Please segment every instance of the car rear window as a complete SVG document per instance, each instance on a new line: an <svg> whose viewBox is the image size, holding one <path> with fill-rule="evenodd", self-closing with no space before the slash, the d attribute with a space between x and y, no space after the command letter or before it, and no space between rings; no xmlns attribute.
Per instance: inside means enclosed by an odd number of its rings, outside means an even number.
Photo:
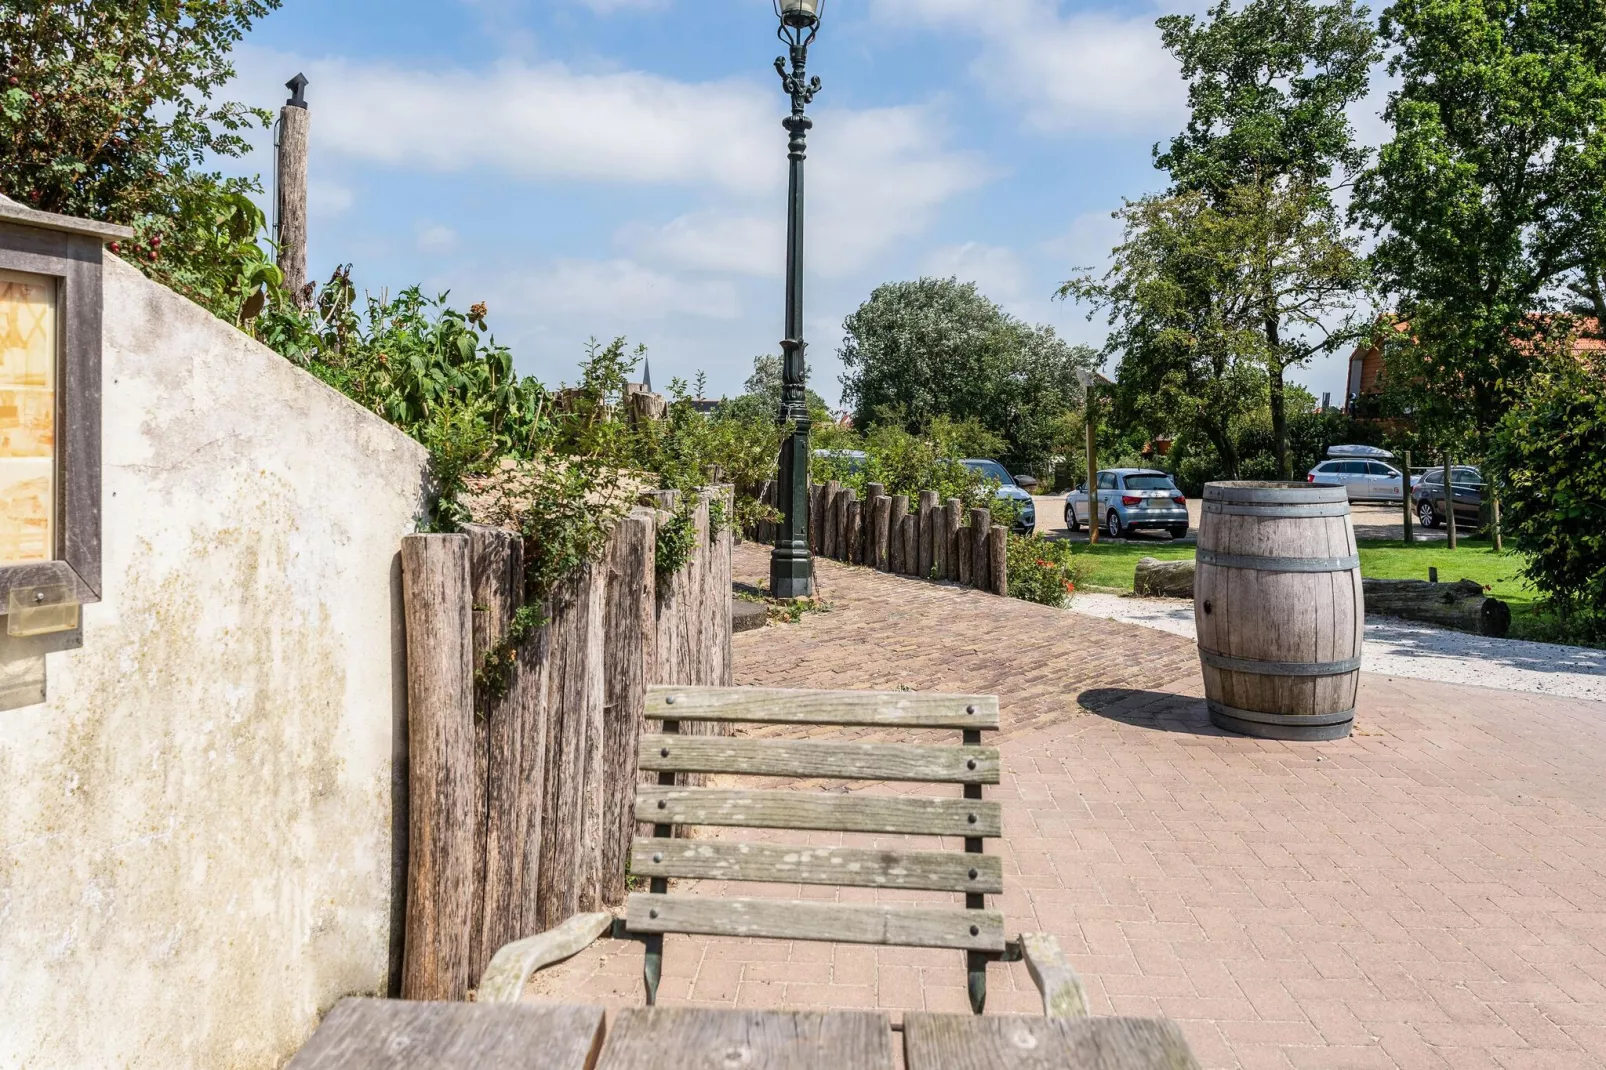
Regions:
<svg viewBox="0 0 1606 1070"><path fill-rule="evenodd" d="M1125 476L1125 482L1126 488L1132 490L1168 490L1172 488L1170 478L1162 474L1138 474Z"/></svg>

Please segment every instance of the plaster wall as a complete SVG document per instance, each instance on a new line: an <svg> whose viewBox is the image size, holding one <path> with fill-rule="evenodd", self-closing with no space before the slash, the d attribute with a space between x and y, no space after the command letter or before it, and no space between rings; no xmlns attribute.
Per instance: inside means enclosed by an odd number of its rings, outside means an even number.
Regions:
<svg viewBox="0 0 1606 1070"><path fill-rule="evenodd" d="M405 703L398 547L424 511L426 454L415 442L237 331L108 255L105 271L103 601L84 608L81 647L45 654L46 702L0 713L0 1067L265 1068L281 1066L341 995L385 992L391 956L397 835L405 839ZM26 656L12 640L0 662Z"/></svg>

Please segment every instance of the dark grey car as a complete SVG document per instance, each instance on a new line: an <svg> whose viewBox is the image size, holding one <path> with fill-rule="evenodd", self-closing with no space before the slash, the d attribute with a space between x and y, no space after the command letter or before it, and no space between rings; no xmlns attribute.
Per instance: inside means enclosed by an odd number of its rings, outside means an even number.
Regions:
<svg viewBox="0 0 1606 1070"><path fill-rule="evenodd" d="M1480 470L1472 466L1453 466L1451 472L1454 509L1458 529L1471 530L1481 525L1485 484ZM1447 515L1444 490L1444 471L1442 467L1427 470L1412 490L1413 506L1420 524L1427 528L1437 528L1446 522Z"/></svg>

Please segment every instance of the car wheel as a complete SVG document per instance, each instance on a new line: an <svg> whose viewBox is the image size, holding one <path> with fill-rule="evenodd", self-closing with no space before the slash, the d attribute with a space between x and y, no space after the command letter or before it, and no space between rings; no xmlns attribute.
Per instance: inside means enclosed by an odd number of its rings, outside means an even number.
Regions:
<svg viewBox="0 0 1606 1070"><path fill-rule="evenodd" d="M1439 526L1439 519L1430 501L1421 501L1418 506L1418 519L1423 528L1435 528Z"/></svg>
<svg viewBox="0 0 1606 1070"><path fill-rule="evenodd" d="M1113 509L1107 514L1106 530L1110 538L1116 539L1123 538L1126 534L1126 530L1122 523L1118 513Z"/></svg>
<svg viewBox="0 0 1606 1070"><path fill-rule="evenodd" d="M1179 540L1187 537L1189 530L1188 526L1184 525L1177 525L1169 528L1169 533L1173 539Z"/></svg>
<svg viewBox="0 0 1606 1070"><path fill-rule="evenodd" d="M1067 529L1071 532L1079 532L1081 529L1081 523L1077 517L1073 506L1067 505L1065 511L1065 518Z"/></svg>

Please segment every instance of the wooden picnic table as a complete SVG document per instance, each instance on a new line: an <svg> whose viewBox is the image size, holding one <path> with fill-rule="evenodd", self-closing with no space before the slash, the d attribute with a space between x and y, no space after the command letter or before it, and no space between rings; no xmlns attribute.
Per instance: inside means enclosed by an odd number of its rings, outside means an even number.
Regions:
<svg viewBox="0 0 1606 1070"><path fill-rule="evenodd" d="M787 1070L892 1070L898 1033L887 1013L866 1011L754 1011L669 1007L633 1008L617 1012L610 1031L599 1007L522 1004L425 1003L351 998L338 1004L286 1070ZM1198 1070L1198 1064L1174 1022L1153 1019L951 1015L908 1012L904 1017L901 1037L907 1070Z"/></svg>

